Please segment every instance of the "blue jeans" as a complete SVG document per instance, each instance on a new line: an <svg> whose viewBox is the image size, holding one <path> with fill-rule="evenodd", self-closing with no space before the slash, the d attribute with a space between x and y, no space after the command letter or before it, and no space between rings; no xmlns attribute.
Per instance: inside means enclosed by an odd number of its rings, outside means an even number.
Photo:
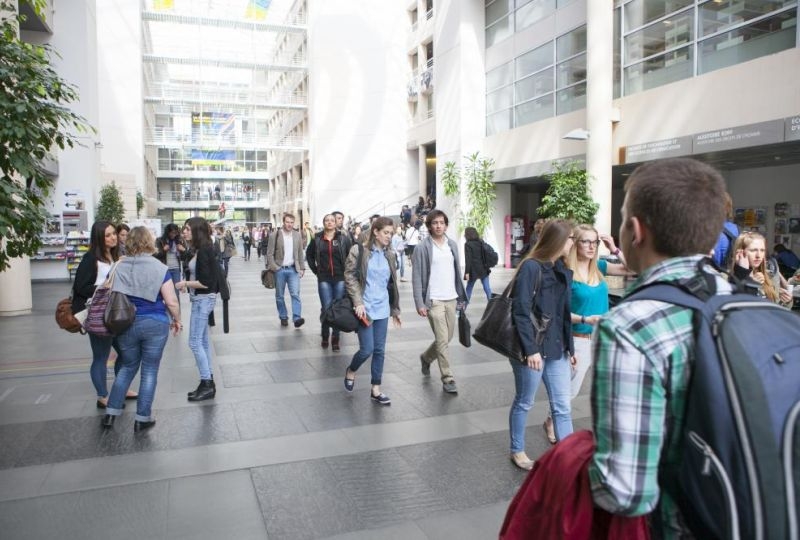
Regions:
<svg viewBox="0 0 800 540"><path fill-rule="evenodd" d="M345 293L345 285L344 281L318 281L318 292L321 303L321 311L324 311L331 304L333 300L343 298ZM322 324L322 338L327 339L332 330L333 339L339 339L340 333L338 329L331 329L327 324Z"/></svg>
<svg viewBox="0 0 800 540"><path fill-rule="evenodd" d="M292 303L292 319L295 321L301 318L301 303L299 294L300 284L300 278L299 274L294 267L289 268L280 268L275 275L275 281L276 285L275 290L276 303L280 319L288 319L287 311L284 296L287 283Z"/></svg>
<svg viewBox="0 0 800 540"><path fill-rule="evenodd" d="M544 367L542 371L533 370L519 360L509 359L513 369L516 393L509 414L510 438L510 450L512 454L524 451L525 447L525 428L528 411L531 409L537 389L541 380L545 383L550 402L556 438L560 441L573 432L570 398L571 386L571 368L568 358L565 356L558 359L548 359L544 361Z"/></svg>
<svg viewBox="0 0 800 540"><path fill-rule="evenodd" d="M151 411L156 388L158 371L163 351L169 335L169 323L145 317L137 317L129 329L118 336L118 340L121 354L122 366L113 384L106 412L112 415L120 415L125 397L132 381L141 367L141 374L135 421L150 421L152 417Z"/></svg>
<svg viewBox="0 0 800 540"><path fill-rule="evenodd" d="M489 278L489 274L484 277L480 279L485 293L488 301L491 297L492 293ZM466 287L466 291L467 299L470 300L475 282L478 280L470 278L467 283Z"/></svg>
<svg viewBox="0 0 800 540"><path fill-rule="evenodd" d="M174 283L176 283L182 280L181 269L179 268L169 268L168 271L170 275L173 282ZM175 289L176 295L176 296L180 294L177 288Z"/></svg>
<svg viewBox="0 0 800 540"><path fill-rule="evenodd" d="M191 305L190 326L188 342L190 350L193 352L201 380L209 380L212 378L211 361L211 353L209 339L208 317L213 311L216 301L216 294L209 294L205 295L190 295Z"/></svg>
<svg viewBox="0 0 800 540"><path fill-rule="evenodd" d="M387 334L389 317L383 319L373 320L370 326L366 327L359 325L358 331L359 349L355 354L349 367L350 371L356 372L363 363L372 355L371 370L371 385L380 385L382 376L385 352L385 346Z"/></svg>
<svg viewBox="0 0 800 540"><path fill-rule="evenodd" d="M404 276L405 260L405 256L404 251L400 251L397 256L397 267L399 274L399 275L402 279Z"/></svg>
<svg viewBox="0 0 800 540"><path fill-rule="evenodd" d="M93 334L89 334L89 339L92 352L92 361L90 369L90 376L98 397L103 398L108 397L107 380L107 363L112 347L117 351L117 357L114 368L115 374L119 372L121 364L118 346L116 342L116 338L112 336L107 337L97 336Z"/></svg>

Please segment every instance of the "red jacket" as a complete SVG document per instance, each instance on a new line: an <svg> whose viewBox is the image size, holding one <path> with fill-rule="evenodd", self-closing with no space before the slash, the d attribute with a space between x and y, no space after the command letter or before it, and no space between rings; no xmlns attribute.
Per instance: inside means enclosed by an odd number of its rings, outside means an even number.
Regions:
<svg viewBox="0 0 800 540"><path fill-rule="evenodd" d="M519 540L536 538L573 540L594 539L632 540L649 539L648 522L646 516L631 518L611 514L593 505L587 468L595 447L593 436L590 431L582 430L571 435L555 446L536 461L534 467L510 504L500 534L500 540Z"/></svg>

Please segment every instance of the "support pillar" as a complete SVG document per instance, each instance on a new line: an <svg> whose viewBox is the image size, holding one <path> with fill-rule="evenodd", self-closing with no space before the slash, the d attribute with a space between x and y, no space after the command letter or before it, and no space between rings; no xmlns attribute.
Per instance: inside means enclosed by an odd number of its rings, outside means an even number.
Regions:
<svg viewBox="0 0 800 540"><path fill-rule="evenodd" d="M9 316L22 315L30 313L32 306L31 271L29 257L25 256L11 260L11 266L0 274L0 316Z"/></svg>
<svg viewBox="0 0 800 540"><path fill-rule="evenodd" d="M587 71L586 126L590 134L587 144L586 160L588 173L592 179L591 186L594 200L600 204L595 225L600 232L614 234L611 230L612 168L613 50L613 2L609 0L589 0L587 4Z"/></svg>

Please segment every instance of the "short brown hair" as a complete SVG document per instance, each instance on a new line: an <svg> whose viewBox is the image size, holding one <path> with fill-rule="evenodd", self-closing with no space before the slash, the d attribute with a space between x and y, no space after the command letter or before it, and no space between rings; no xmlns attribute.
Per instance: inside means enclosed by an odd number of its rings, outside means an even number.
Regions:
<svg viewBox="0 0 800 540"><path fill-rule="evenodd" d="M642 165L635 170L625 185L627 218L636 217L652 232L655 251L668 257L675 257L709 253L717 241L725 220L725 183L719 172L707 164L688 158L656 160Z"/></svg>
<svg viewBox="0 0 800 540"><path fill-rule="evenodd" d="M429 211L426 217L425 224L428 229L431 229L431 224L434 219L441 217L444 219L445 225L449 225L449 221L448 217L444 211L436 209Z"/></svg>
<svg viewBox="0 0 800 540"><path fill-rule="evenodd" d="M296 220L295 216L292 214L287 212L283 214L282 221L283 223L288 218L292 219L294 221Z"/></svg>
<svg viewBox="0 0 800 540"><path fill-rule="evenodd" d="M136 226L131 229L126 242L126 255L133 256L143 254L152 254L156 252L154 236L147 227L141 226Z"/></svg>

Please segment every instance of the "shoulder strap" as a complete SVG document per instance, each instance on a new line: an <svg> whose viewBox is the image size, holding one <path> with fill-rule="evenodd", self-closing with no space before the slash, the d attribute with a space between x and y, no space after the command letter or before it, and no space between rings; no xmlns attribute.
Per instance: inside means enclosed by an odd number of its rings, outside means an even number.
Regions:
<svg viewBox="0 0 800 540"><path fill-rule="evenodd" d="M702 310L704 305L703 300L691 292L685 285L675 282L670 283L666 282L659 282L646 285L638 289L632 294L624 298L620 303L639 300L649 300L665 302L696 310Z"/></svg>
<svg viewBox="0 0 800 540"><path fill-rule="evenodd" d="M724 225L722 231L722 232L730 242L731 246L735 243L736 237L733 233L728 230Z"/></svg>

